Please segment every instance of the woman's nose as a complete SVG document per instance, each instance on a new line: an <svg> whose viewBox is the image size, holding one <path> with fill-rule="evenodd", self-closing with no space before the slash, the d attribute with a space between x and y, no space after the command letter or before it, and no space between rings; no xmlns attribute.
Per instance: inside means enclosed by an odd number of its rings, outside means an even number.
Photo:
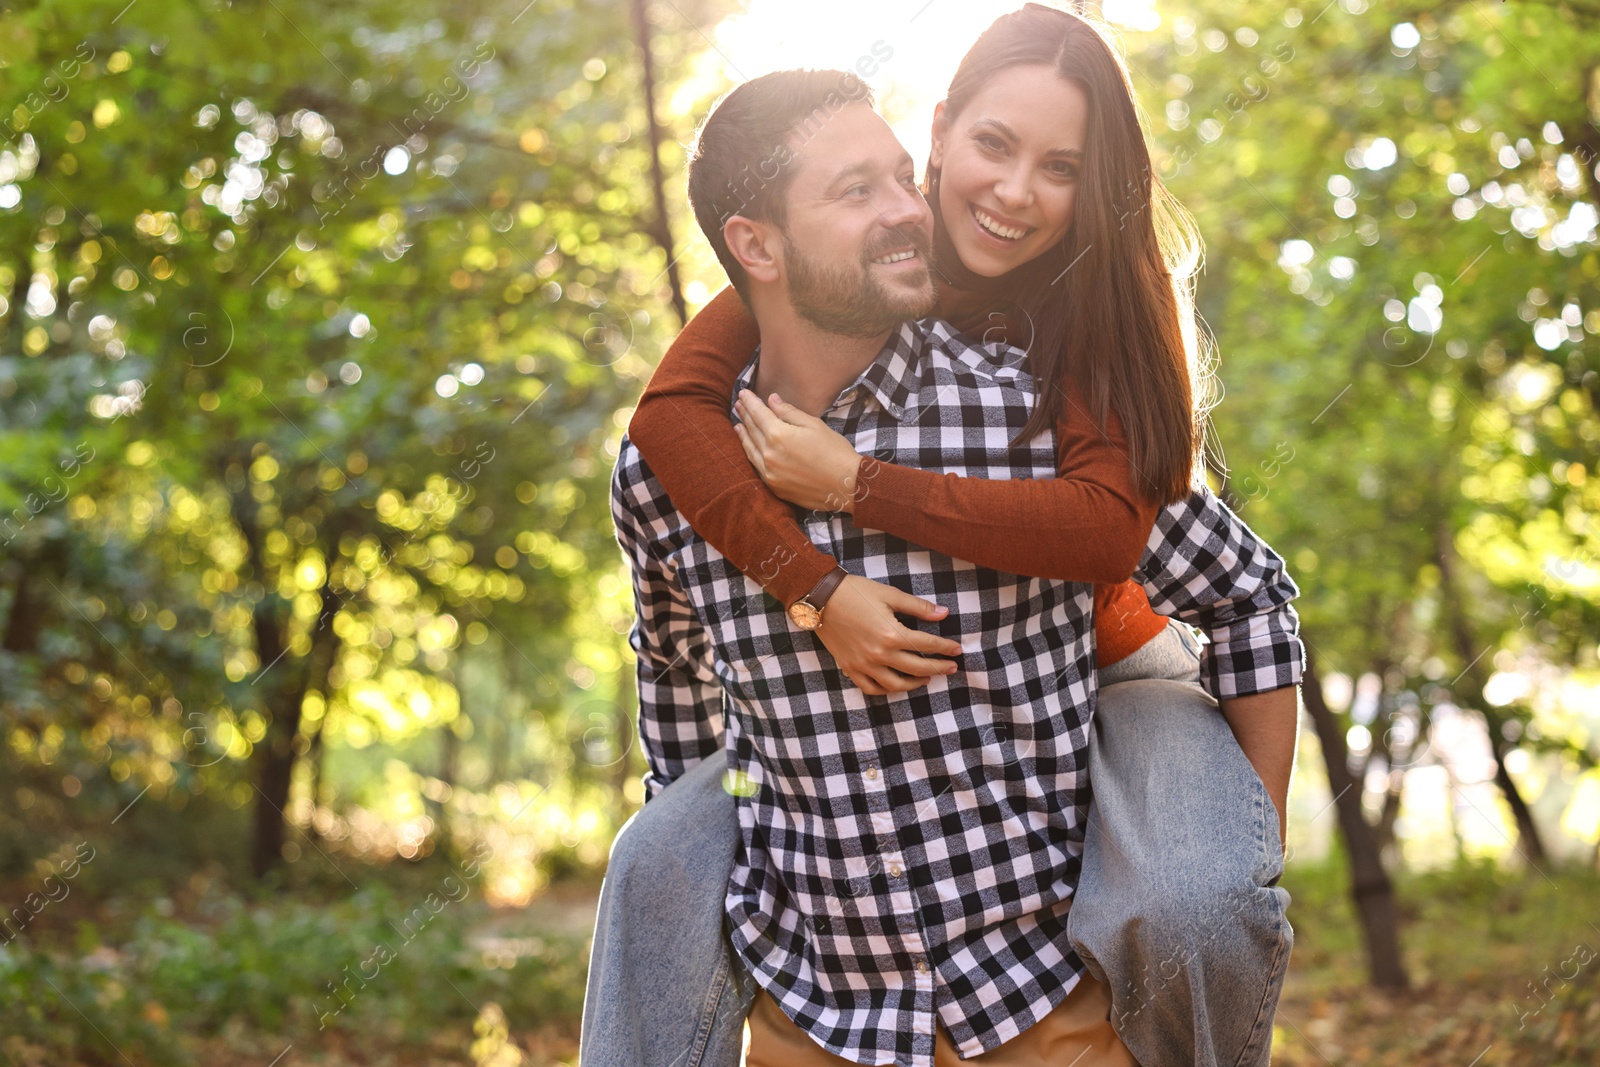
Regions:
<svg viewBox="0 0 1600 1067"><path fill-rule="evenodd" d="M997 199L1006 207L1025 208L1030 205L1033 197L1032 188L1027 176L1019 167L1007 171L996 183L994 189Z"/></svg>

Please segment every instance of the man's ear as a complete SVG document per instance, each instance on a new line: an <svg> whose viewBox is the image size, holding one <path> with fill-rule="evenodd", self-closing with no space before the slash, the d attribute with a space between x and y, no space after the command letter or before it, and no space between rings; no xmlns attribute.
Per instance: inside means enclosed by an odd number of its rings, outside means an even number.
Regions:
<svg viewBox="0 0 1600 1067"><path fill-rule="evenodd" d="M932 139L928 167L933 168L943 168L943 143L949 128L949 119L946 103L942 101L936 105L933 119L931 134Z"/></svg>
<svg viewBox="0 0 1600 1067"><path fill-rule="evenodd" d="M733 215L723 224L723 237L731 253L753 281L764 283L777 282L781 273L780 233L771 224L752 220L740 215Z"/></svg>

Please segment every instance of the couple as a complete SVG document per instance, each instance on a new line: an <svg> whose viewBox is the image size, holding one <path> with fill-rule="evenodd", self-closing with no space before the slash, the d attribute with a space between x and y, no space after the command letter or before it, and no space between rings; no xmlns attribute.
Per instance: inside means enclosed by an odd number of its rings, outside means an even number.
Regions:
<svg viewBox="0 0 1600 1067"><path fill-rule="evenodd" d="M718 296L669 350L624 439L613 482L613 518L632 573L647 803L614 844L597 922L581 1041L584 1066L732 1064L758 1065L833 1064L1265 1064L1292 937L1278 880L1301 662L1291 583L1279 558L1198 482L1185 274L1163 260L1163 229L1182 216L1153 179L1125 68L1092 24L1033 3L995 22L964 59L936 116L926 187L854 75L819 70L775 73L733 89L704 120L690 164L690 201L737 294Z"/></svg>

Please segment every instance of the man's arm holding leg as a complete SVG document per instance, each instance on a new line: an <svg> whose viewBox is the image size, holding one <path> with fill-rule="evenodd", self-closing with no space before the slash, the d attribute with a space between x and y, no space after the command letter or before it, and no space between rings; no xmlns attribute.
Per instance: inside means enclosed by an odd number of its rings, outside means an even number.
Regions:
<svg viewBox="0 0 1600 1067"><path fill-rule="evenodd" d="M1286 820L1288 796L1297 743L1299 715L1297 686L1287 686L1261 693L1237 696L1219 702L1228 724L1245 755L1260 777L1276 808L1281 842L1286 846Z"/></svg>
<svg viewBox="0 0 1600 1067"><path fill-rule="evenodd" d="M1298 734L1298 686L1303 668L1303 653L1298 636L1298 617L1290 605L1300 592L1287 573L1284 561L1209 490L1200 490L1161 511L1135 577L1143 583L1155 611L1199 626L1210 639L1201 654L1201 682L1218 700L1231 729L1276 806L1281 840L1285 840L1288 791Z"/></svg>

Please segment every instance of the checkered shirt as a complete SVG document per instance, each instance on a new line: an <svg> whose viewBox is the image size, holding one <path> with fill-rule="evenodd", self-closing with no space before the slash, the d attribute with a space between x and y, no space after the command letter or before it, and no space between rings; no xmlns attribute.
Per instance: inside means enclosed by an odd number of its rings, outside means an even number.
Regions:
<svg viewBox="0 0 1600 1067"><path fill-rule="evenodd" d="M1067 995L1085 968L1068 943L1066 915L1079 870L1088 803L1087 742L1095 689L1091 586L1008 574L936 553L883 532L856 528L844 514L800 514L809 537L850 571L949 607L943 622L913 624L961 642L960 670L909 693L869 698L842 674L815 634L794 628L780 605L694 532L626 438L613 477L613 510L620 543L633 571L637 616L634 631L648 798L701 760L725 750L742 833L725 902L734 948L788 1016L828 1050L860 1064L933 1064L935 1024L942 1023L964 1058L995 1048L1040 1019ZM1044 478L1056 475L1056 443L1051 433L1011 449L1034 399L1019 349L975 344L940 320L904 324L822 417L863 453L906 466L987 478ZM1298 682L1302 657L1290 600L1298 594L1280 559L1208 491L1162 511L1138 573L1157 611L1193 622L1210 635L1202 671L1213 693L1231 697Z"/></svg>

